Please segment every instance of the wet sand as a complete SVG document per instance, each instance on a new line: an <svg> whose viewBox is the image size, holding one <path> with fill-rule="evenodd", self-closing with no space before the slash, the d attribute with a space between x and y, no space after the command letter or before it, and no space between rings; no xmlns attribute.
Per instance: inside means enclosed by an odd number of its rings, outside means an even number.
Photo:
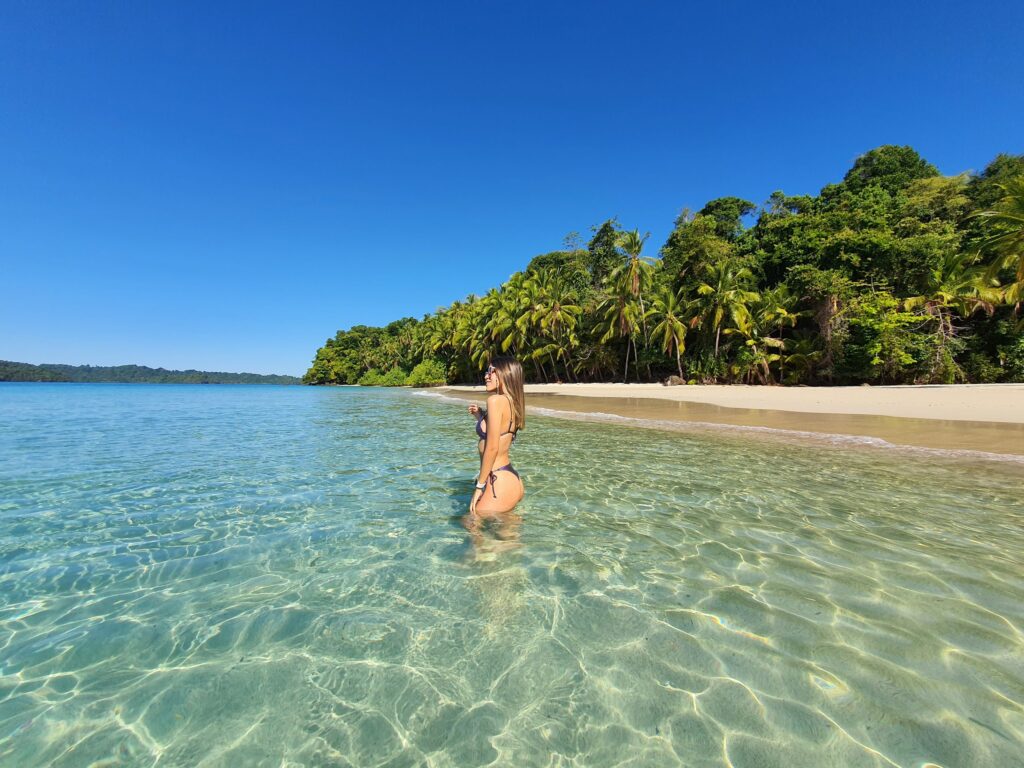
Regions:
<svg viewBox="0 0 1024 768"><path fill-rule="evenodd" d="M528 407L572 418L603 420L609 415L639 420L637 426L661 427L715 425L762 428L794 432L876 438L895 445L947 450L961 450L1000 454L1024 455L1024 385L991 385L940 387L806 388L722 387L663 387L659 385L528 385ZM483 387L446 387L445 393L470 400L482 400ZM722 402L755 402L759 407L723 406ZM964 418L979 413L984 419ZM766 400L778 405L764 408Z"/></svg>

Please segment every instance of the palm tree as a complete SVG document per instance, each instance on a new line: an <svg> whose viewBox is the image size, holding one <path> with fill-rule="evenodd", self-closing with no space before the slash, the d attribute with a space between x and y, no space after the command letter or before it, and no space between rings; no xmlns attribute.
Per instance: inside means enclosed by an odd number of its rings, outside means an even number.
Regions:
<svg viewBox="0 0 1024 768"><path fill-rule="evenodd" d="M605 343L616 337L627 339L623 382L627 382L630 348L632 344L637 375L639 379L638 361L637 357L635 339L643 314L640 303L633 295L628 281L620 275L618 281L611 281L612 292L606 296L599 308L603 313L603 334L599 343Z"/></svg>
<svg viewBox="0 0 1024 768"><path fill-rule="evenodd" d="M439 308L437 312L425 320L421 340L421 355L433 354L440 355L446 364L446 369L450 367L454 359L455 354L451 344L451 330L453 314L451 308Z"/></svg>
<svg viewBox="0 0 1024 768"><path fill-rule="evenodd" d="M516 326L520 335L524 342L523 355L531 358L543 379L547 381L547 376L543 361L546 351L538 351L543 346L540 331L540 318L543 312L544 299L543 288L532 273L516 273ZM557 378L557 369L552 371L552 375Z"/></svg>
<svg viewBox="0 0 1024 768"><path fill-rule="evenodd" d="M609 275L609 279L614 282L621 278L625 280L628 285L630 293L639 301L646 342L646 322L643 318L644 308L643 292L650 284L656 259L642 255L643 246L651 233L640 235L639 230L635 230L621 233L617 242L618 247L625 252L627 260Z"/></svg>
<svg viewBox="0 0 1024 768"><path fill-rule="evenodd" d="M926 290L924 294L905 299L904 306L908 311L920 309L937 321L939 341L931 372L932 377L938 375L945 379L951 373L954 377L960 372L953 360L948 346L958 331L953 321L954 314L966 318L978 311L982 310L991 315L994 310L994 305L1002 296L1002 292L988 284L984 278L981 270L973 265L975 256L971 254L951 253L943 257L937 266L930 271L926 279Z"/></svg>
<svg viewBox="0 0 1024 768"><path fill-rule="evenodd" d="M1003 301L1015 304L1015 312L1019 312L1020 306L1024 299L1024 174L1011 179L999 187L1006 193L994 209L977 213L972 216L984 219L992 225L993 232L979 244L978 249L981 254L994 257L985 277L991 282L995 282L1000 271L1008 269L1014 270L1015 276L1014 282L1003 288Z"/></svg>
<svg viewBox="0 0 1024 768"><path fill-rule="evenodd" d="M493 310L494 296L481 299L472 295L467 298L455 329L455 345L468 359L468 371L474 374L483 370L490 356L491 346L486 320Z"/></svg>
<svg viewBox="0 0 1024 768"><path fill-rule="evenodd" d="M762 384L773 384L774 380L771 373L770 364L780 362L780 379L784 375L781 369L784 359L781 353L786 346L781 334L786 326L793 328L805 313L791 311L797 300L784 282L775 287L759 294L751 312L738 314L734 321L737 332L746 337L745 345L749 349L751 370L747 372L747 378L752 379L752 372L756 372ZM779 351L772 353L768 352L768 348ZM725 333L730 333L732 329L726 329Z"/></svg>
<svg viewBox="0 0 1024 768"><path fill-rule="evenodd" d="M501 289L501 300L496 321L503 334L499 340L501 351L519 354L525 351L529 343L529 338L520 325L519 320L525 310L526 299L522 289L525 277L520 273L516 273Z"/></svg>
<svg viewBox="0 0 1024 768"><path fill-rule="evenodd" d="M823 359L823 352L819 347L813 334L809 332L802 333L798 331L796 337L786 341L780 373L785 384L797 384L804 378L809 376L814 369ZM787 376L785 366L789 366L789 372Z"/></svg>
<svg viewBox="0 0 1024 768"><path fill-rule="evenodd" d="M722 329L725 335L739 335L745 337L744 346L734 363L730 365L730 373L748 383L758 382L766 385L775 383L771 373L771 364L781 360L781 352L769 352L769 349L782 350L784 346L783 341L770 335L774 318L771 313L765 310L763 301L759 301L758 311L737 313L732 317L734 326Z"/></svg>
<svg viewBox="0 0 1024 768"><path fill-rule="evenodd" d="M577 340L574 333L583 310L575 301L575 295L561 276L553 269L546 269L537 273L535 278L540 290L540 305L535 311L535 321L539 323L539 330L551 340L544 348L548 356L555 355L551 365L555 368L555 359L562 359L567 378L571 378L571 370L569 364L572 349L576 346Z"/></svg>
<svg viewBox="0 0 1024 768"><path fill-rule="evenodd" d="M683 318L684 306L675 292L666 287L652 301L651 308L647 313L655 322L652 332L655 339L660 339L660 345L665 354L670 354L674 346L679 378L683 378L683 372L681 366L681 355L685 348L686 325Z"/></svg>
<svg viewBox="0 0 1024 768"><path fill-rule="evenodd" d="M691 322L691 325L701 325L708 319L715 336L714 355L717 359L719 353L721 332L727 316L736 327L749 320L748 304L757 300L760 296L747 288L754 275L745 267L738 267L731 259L704 265L706 280L697 287L698 296L695 302L698 313Z"/></svg>
<svg viewBox="0 0 1024 768"><path fill-rule="evenodd" d="M630 282L630 289L634 296L640 296L642 285L645 281L645 267L651 268L656 260L642 255L643 246L651 233L640 235L639 230L635 229L633 231L623 232L619 237L617 244L626 254L627 260L623 266L628 273Z"/></svg>
<svg viewBox="0 0 1024 768"><path fill-rule="evenodd" d="M767 329L770 335L776 333L781 339L782 332L785 327L794 328L799 320L808 313L792 311L797 303L797 298L785 283L781 283L774 288L763 291L760 295L755 312L758 316L758 321L761 326Z"/></svg>

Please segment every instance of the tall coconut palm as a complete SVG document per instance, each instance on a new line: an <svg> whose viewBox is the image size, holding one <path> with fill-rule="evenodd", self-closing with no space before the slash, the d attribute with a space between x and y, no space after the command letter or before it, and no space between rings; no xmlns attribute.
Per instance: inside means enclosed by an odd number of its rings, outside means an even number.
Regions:
<svg viewBox="0 0 1024 768"><path fill-rule="evenodd" d="M491 290L481 301L480 312L473 318L473 323L480 326L479 334L473 337L471 353L473 358L474 371L483 370L491 354L496 351L513 354L524 360L532 360L537 380L547 381L547 375L534 354L537 340L536 329L532 321L535 303L538 299L536 288L530 284L529 275L520 272L515 274L497 290Z"/></svg>
<svg viewBox="0 0 1024 768"><path fill-rule="evenodd" d="M671 354L674 347L675 356L677 363L678 375L682 378L681 356L685 348L685 338L687 330L684 316L685 306L679 299L676 293L666 287L653 298L648 314L654 324L651 330L654 339L659 341L661 348L666 355Z"/></svg>
<svg viewBox="0 0 1024 768"><path fill-rule="evenodd" d="M517 273L501 287L501 302L496 320L503 333L499 340L501 351L517 355L524 354L529 344L529 337L525 330L520 327L519 319L525 311L526 300L522 288L525 278L524 273Z"/></svg>
<svg viewBox="0 0 1024 768"><path fill-rule="evenodd" d="M538 353L538 348L543 346L540 329L540 317L542 317L545 297L542 286L533 274L525 273L517 273L517 279L515 288L517 299L516 307L517 311L516 324L518 331L524 342L522 354L533 360L543 379L547 382L547 375L543 360L545 353ZM557 369L551 373L557 378Z"/></svg>
<svg viewBox="0 0 1024 768"><path fill-rule="evenodd" d="M575 295L566 282L555 270L549 269L537 273L536 278L540 291L540 307L535 310L540 331L551 341L545 346L548 356L555 355L551 365L555 368L555 360L562 359L567 378L571 378L571 369L569 364L571 351L577 342L574 332L583 309L575 301Z"/></svg>
<svg viewBox="0 0 1024 768"><path fill-rule="evenodd" d="M748 268L739 266L729 259L704 265L704 281L698 286L695 304L697 314L691 324L704 325L706 321L710 326L710 331L714 333L714 357L719 357L720 339L725 320L730 319L736 325L747 322L750 314L748 305L759 298L758 293L747 288L754 277Z"/></svg>
<svg viewBox="0 0 1024 768"><path fill-rule="evenodd" d="M510 294L503 286L500 290L492 289L485 297L489 304L489 312L484 321L487 336L492 348L507 352L518 340L515 325L515 313L510 306Z"/></svg>
<svg viewBox="0 0 1024 768"><path fill-rule="evenodd" d="M644 244L649 237L651 233L640 234L638 228L631 231L623 232L618 236L617 245L626 255L626 261L610 273L609 279L614 282L620 279L625 280L631 294L640 303L641 319L644 330L646 344L646 321L643 316L645 311L644 302L644 292L650 286L656 259L642 255Z"/></svg>
<svg viewBox="0 0 1024 768"><path fill-rule="evenodd" d="M423 337L423 354L439 354L445 362L446 366L450 366L454 358L454 350L451 343L453 319L454 314L451 308L441 308L426 321Z"/></svg>
<svg viewBox="0 0 1024 768"><path fill-rule="evenodd" d="M618 281L612 281L610 285L611 291L605 298L600 307L603 318L601 343L605 343L616 337L627 339L623 378L624 384L627 380L630 349L632 345L637 376L639 378L638 362L635 339L639 331L643 313L640 302L633 296L629 283L620 275Z"/></svg>
<svg viewBox="0 0 1024 768"><path fill-rule="evenodd" d="M467 300L455 329L455 344L467 359L469 372L475 374L483 370L490 355L490 341L486 323L493 300L481 299L471 295Z"/></svg>

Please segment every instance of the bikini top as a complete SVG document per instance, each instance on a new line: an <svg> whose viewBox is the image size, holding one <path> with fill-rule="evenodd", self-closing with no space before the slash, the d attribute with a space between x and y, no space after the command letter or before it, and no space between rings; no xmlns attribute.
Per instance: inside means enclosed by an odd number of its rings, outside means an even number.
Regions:
<svg viewBox="0 0 1024 768"><path fill-rule="evenodd" d="M483 417L477 420L476 425L476 432L480 439L486 439L486 433L482 426L483 423L486 416L486 410ZM498 436L500 437L508 434L512 434L512 441L514 442L517 430L512 430L513 422L510 416L510 422L509 429ZM511 398L507 394L504 396L509 397L511 406Z"/></svg>

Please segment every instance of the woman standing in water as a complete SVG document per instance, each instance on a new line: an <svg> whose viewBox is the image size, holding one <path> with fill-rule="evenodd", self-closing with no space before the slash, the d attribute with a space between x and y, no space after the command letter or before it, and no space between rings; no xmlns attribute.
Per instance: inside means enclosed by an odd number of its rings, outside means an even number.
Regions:
<svg viewBox="0 0 1024 768"><path fill-rule="evenodd" d="M499 514L511 511L524 495L523 483L510 461L509 450L516 434L525 425L525 411L522 367L514 357L496 357L491 362L484 375L485 388L489 395L484 409L475 404L469 406L469 412L477 418L476 430L479 437L480 469L469 510L470 516Z"/></svg>

